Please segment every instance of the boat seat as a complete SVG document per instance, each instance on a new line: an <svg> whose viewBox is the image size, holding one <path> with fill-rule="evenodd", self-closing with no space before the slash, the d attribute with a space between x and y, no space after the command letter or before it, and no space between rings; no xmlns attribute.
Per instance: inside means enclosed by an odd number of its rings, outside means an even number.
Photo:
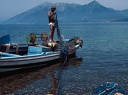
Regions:
<svg viewBox="0 0 128 95"><path fill-rule="evenodd" d="M28 49L28 54L27 52L28 55L35 54L41 54L42 52L42 48L37 47L33 46L29 46Z"/></svg>
<svg viewBox="0 0 128 95"><path fill-rule="evenodd" d="M29 46L28 49L27 55L28 53L28 55L35 54L42 54L44 52L48 52L49 50L50 49L43 46Z"/></svg>
<svg viewBox="0 0 128 95"><path fill-rule="evenodd" d="M0 39L0 51L5 51L9 50L10 46L10 35L8 33L7 35L1 36Z"/></svg>
<svg viewBox="0 0 128 95"><path fill-rule="evenodd" d="M11 44L10 35L8 34L6 35L5 35L1 37L0 38L0 51L5 52L9 52L10 50L11 45L12 46L16 46L16 54L18 54L18 44L12 43Z"/></svg>
<svg viewBox="0 0 128 95"><path fill-rule="evenodd" d="M6 35L5 35L1 37L0 38L0 45L9 44L10 42L10 35L8 34Z"/></svg>

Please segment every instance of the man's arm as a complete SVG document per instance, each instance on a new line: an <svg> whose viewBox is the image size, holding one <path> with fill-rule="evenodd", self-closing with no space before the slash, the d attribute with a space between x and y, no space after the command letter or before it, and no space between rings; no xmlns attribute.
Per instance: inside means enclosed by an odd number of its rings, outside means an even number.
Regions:
<svg viewBox="0 0 128 95"><path fill-rule="evenodd" d="M50 17L54 15L55 14L57 13L55 12L53 12L49 11L48 13L48 17Z"/></svg>

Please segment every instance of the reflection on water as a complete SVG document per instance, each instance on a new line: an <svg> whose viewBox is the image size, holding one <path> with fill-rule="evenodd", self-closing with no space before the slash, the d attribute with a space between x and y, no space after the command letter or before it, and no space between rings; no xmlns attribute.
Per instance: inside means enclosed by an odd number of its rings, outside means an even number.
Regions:
<svg viewBox="0 0 128 95"><path fill-rule="evenodd" d="M40 93L41 95L41 93L45 95L47 93L52 94L59 93L57 92L58 90L60 79L59 76L61 64L62 63L58 63L50 66L44 67L40 69L28 71L23 72L25 73L20 73L4 77L0 78L0 95L11 94L11 93L16 94L20 93L25 94L32 94L33 92L31 91L35 90L38 90L34 92L34 94ZM64 69L65 71L68 66L79 66L82 62L82 58L73 58L69 60L70 61L66 63L64 67ZM33 90L30 91L30 89L31 89ZM40 87L39 85L40 83Z"/></svg>

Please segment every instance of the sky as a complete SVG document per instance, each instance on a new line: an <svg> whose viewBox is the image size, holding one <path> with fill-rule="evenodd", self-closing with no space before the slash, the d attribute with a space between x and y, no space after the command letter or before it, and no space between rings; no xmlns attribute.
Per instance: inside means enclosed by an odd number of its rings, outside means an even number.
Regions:
<svg viewBox="0 0 128 95"><path fill-rule="evenodd" d="M30 9L41 4L45 2L50 2L54 4L55 3L61 2L70 3L82 4L81 5L87 4L95 0L1 0L0 1L0 20L5 20L10 18L14 16ZM106 7L115 9L116 10L121 10L128 9L128 0L96 0L98 2L102 5Z"/></svg>

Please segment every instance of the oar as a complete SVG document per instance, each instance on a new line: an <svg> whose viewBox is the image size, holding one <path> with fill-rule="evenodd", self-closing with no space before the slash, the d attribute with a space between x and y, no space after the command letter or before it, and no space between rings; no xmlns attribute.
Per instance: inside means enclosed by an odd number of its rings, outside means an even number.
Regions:
<svg viewBox="0 0 128 95"><path fill-rule="evenodd" d="M62 42L62 37L60 31L60 29L58 23L57 15L56 13L56 18L55 27L57 31L57 36L60 42L61 40Z"/></svg>

